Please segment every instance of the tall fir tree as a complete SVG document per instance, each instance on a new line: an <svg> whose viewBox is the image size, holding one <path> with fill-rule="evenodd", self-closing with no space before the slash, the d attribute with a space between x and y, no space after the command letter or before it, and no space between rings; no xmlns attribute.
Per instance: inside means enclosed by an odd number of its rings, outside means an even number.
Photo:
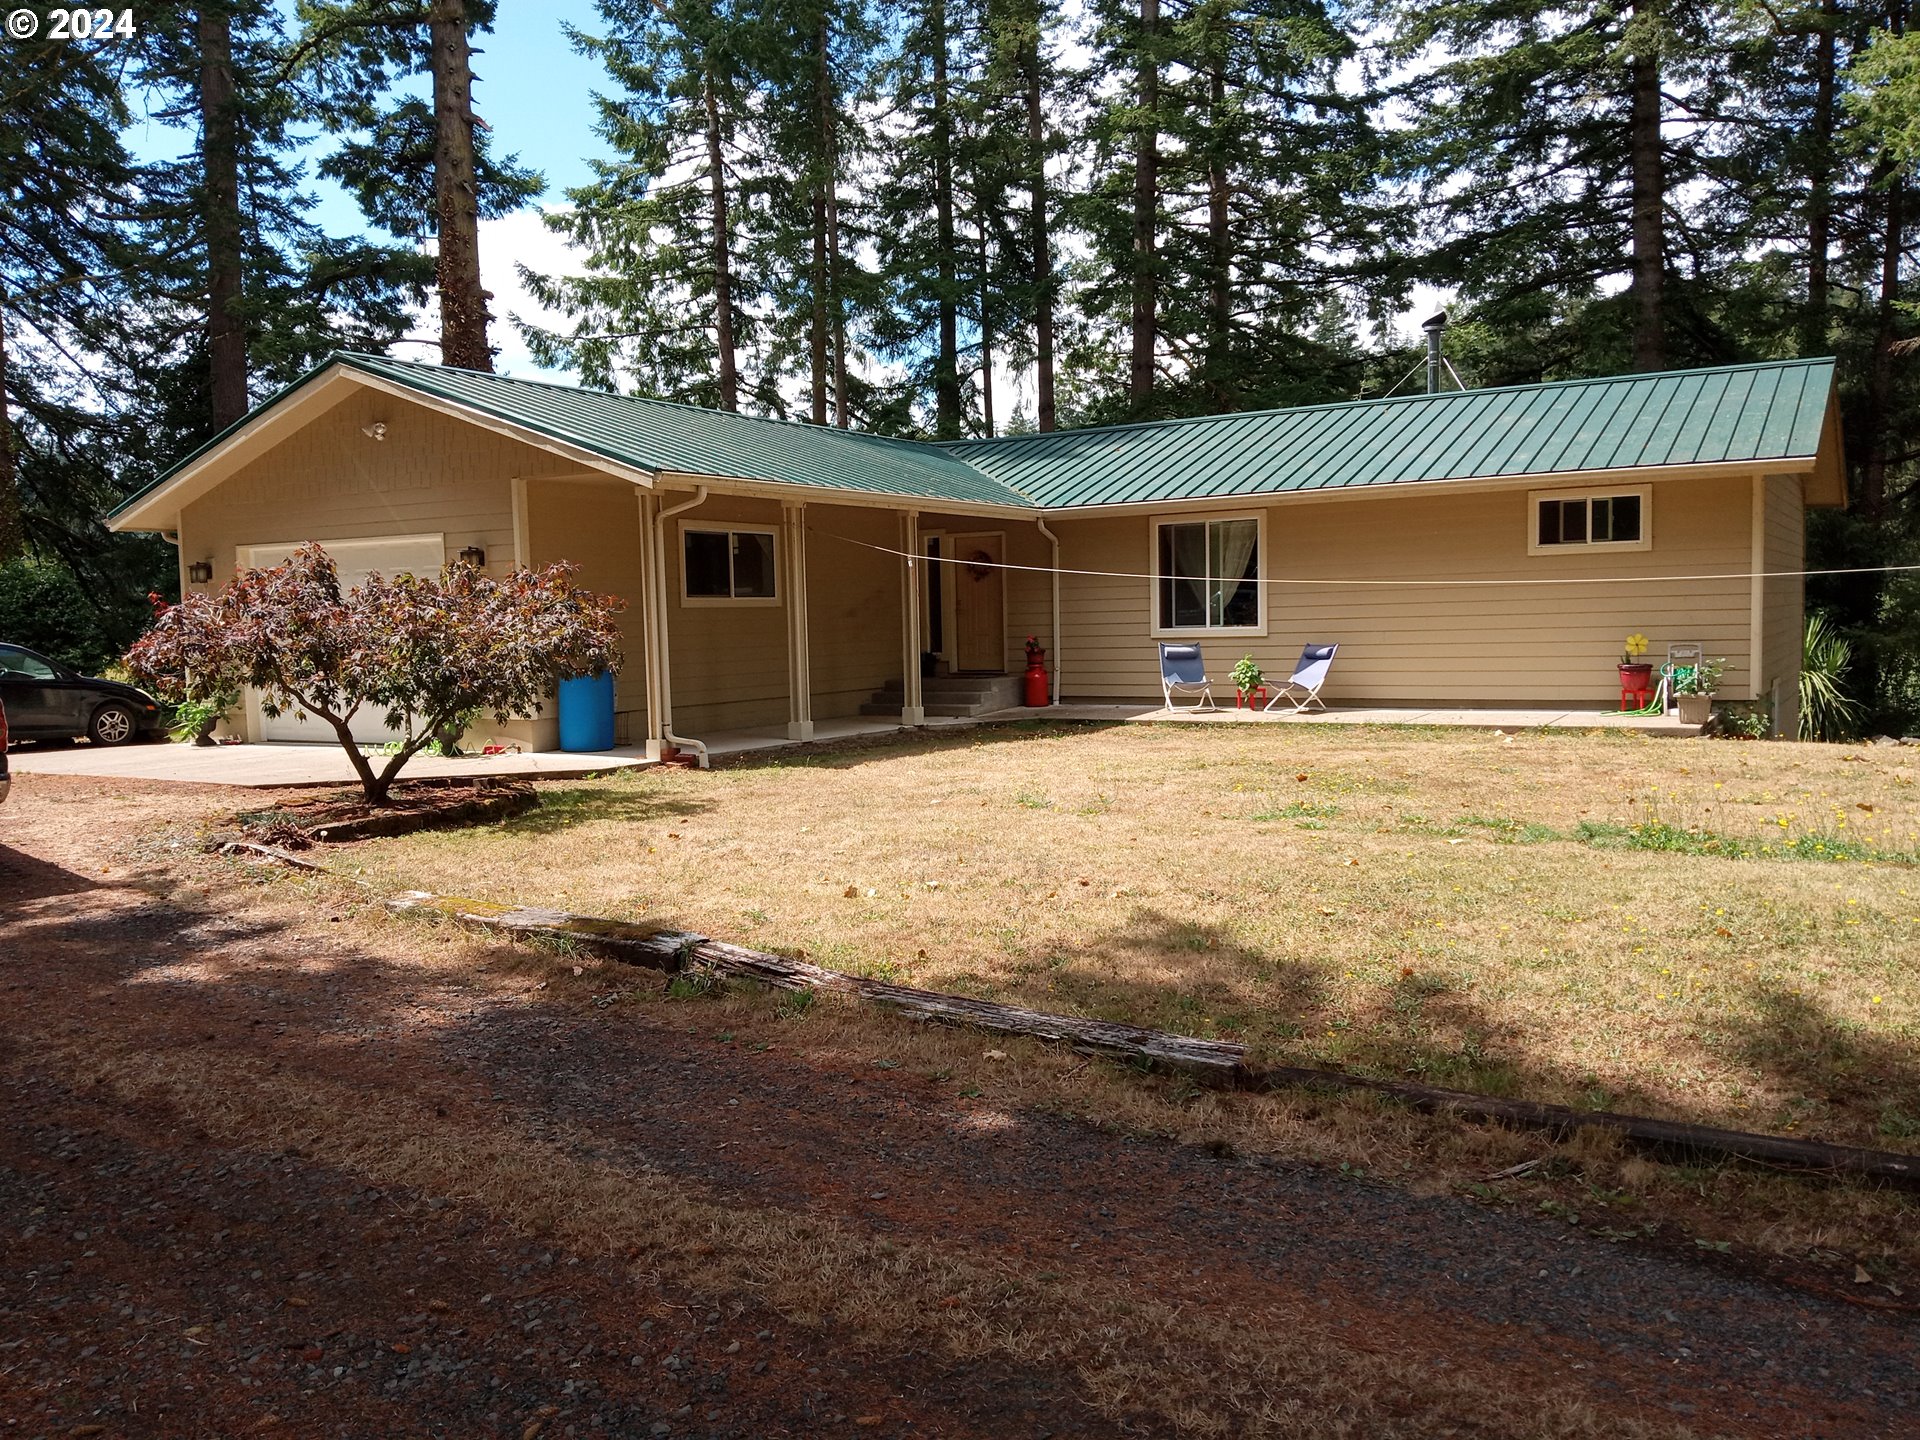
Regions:
<svg viewBox="0 0 1920 1440"><path fill-rule="evenodd" d="M414 241L434 240L441 362L469 369L491 370L490 309L480 267L478 223L522 208L545 188L540 175L519 165L515 155L494 156L473 100L472 37L492 27L495 0L299 0L298 13L304 31L287 68L318 90L327 127L346 138L320 168L352 191L368 219L394 236ZM422 72L430 79L431 100L394 96L395 83Z"/></svg>

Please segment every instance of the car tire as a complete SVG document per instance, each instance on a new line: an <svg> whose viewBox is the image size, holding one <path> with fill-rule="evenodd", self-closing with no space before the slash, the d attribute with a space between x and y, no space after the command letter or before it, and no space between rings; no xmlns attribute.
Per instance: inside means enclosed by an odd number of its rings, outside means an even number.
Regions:
<svg viewBox="0 0 1920 1440"><path fill-rule="evenodd" d="M116 746L128 744L139 736L137 718L131 708L118 702L110 701L100 706L91 717L88 727L88 735L92 743L103 746Z"/></svg>

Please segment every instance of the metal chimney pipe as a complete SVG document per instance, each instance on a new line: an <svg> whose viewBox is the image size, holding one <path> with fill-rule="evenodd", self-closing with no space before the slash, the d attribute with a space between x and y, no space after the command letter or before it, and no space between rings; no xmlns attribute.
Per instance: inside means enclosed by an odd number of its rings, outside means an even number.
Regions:
<svg viewBox="0 0 1920 1440"><path fill-rule="evenodd" d="M1442 337L1448 322L1446 313L1442 311L1425 321L1422 326L1427 338L1426 379L1426 392L1431 394L1439 391L1442 360Z"/></svg>

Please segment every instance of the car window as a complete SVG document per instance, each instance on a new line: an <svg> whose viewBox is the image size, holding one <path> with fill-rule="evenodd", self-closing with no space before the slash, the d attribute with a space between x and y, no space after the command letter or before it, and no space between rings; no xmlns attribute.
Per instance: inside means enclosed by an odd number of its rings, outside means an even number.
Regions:
<svg viewBox="0 0 1920 1440"><path fill-rule="evenodd" d="M57 679L57 673L50 665L36 657L11 647L0 646L0 675L46 680Z"/></svg>

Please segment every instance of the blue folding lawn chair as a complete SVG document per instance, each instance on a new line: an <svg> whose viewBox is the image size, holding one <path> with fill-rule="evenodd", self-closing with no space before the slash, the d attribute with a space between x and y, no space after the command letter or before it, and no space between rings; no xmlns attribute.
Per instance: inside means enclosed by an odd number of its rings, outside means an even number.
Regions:
<svg viewBox="0 0 1920 1440"><path fill-rule="evenodd" d="M1296 714L1316 707L1322 711L1327 708L1320 695L1340 646L1336 644L1308 643L1304 648L1292 675L1276 692L1265 708L1270 710L1284 701L1291 704Z"/></svg>
<svg viewBox="0 0 1920 1440"><path fill-rule="evenodd" d="M1159 643L1161 676L1166 709L1217 710L1199 646L1193 643L1171 644ZM1193 705L1181 706L1175 703L1175 694L1193 694L1199 697Z"/></svg>

